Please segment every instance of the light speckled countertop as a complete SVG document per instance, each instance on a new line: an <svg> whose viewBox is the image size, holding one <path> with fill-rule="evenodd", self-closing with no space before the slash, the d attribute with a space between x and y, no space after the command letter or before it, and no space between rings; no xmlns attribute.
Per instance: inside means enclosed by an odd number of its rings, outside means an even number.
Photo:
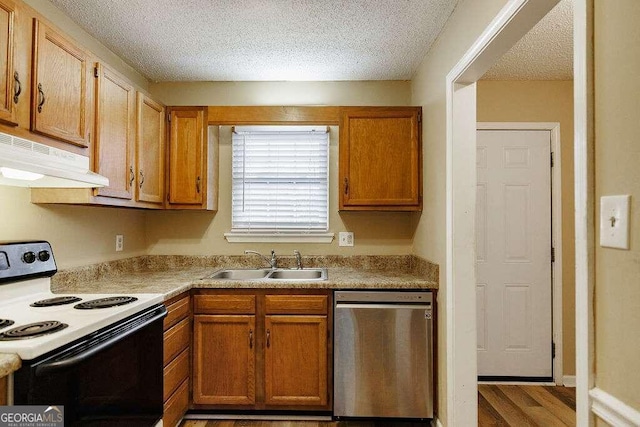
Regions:
<svg viewBox="0 0 640 427"><path fill-rule="evenodd" d="M167 271L157 271L134 272L122 275L108 276L95 281L67 283L56 286L55 293L160 293L164 295L165 300L169 299L192 288L239 289L255 288L262 289L268 288L279 289L375 289L437 289L437 284L411 274L383 271L372 271L343 268L328 268L328 279L324 281L258 280L241 281L227 280L218 280L207 278L220 268L186 267Z"/></svg>
<svg viewBox="0 0 640 427"><path fill-rule="evenodd" d="M308 257L304 259L306 267L328 267L328 279L324 281L299 281L253 280L246 281L216 280L209 278L214 272L223 268L247 268L256 266L256 260L249 257L219 256L203 257L173 256L147 256L84 267L61 272L52 278L52 290L57 293L161 293L167 299L193 288L237 289L241 288L308 289L437 289L438 266L412 256L366 256L340 257L334 256ZM284 258L279 261L284 268L290 267L291 260Z"/></svg>
<svg viewBox="0 0 640 427"><path fill-rule="evenodd" d="M19 369L21 366L21 360L17 354L0 353L0 378L4 377Z"/></svg>

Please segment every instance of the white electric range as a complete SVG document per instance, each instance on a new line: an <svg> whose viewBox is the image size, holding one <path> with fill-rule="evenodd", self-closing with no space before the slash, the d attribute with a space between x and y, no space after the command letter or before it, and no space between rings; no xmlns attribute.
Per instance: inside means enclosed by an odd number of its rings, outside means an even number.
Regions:
<svg viewBox="0 0 640 427"><path fill-rule="evenodd" d="M23 405L56 405L64 407L65 425L82 425L87 424L122 426L154 426L162 416L163 404L162 384L163 366L163 319L166 315L162 294L53 294L50 289L50 278L57 270L51 247L47 241L0 243L0 353L16 353L22 360L22 367L10 377L9 403Z"/></svg>

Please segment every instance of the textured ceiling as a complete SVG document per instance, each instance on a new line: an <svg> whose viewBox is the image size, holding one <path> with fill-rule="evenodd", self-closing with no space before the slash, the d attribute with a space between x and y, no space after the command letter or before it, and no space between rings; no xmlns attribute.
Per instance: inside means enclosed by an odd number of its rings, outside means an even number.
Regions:
<svg viewBox="0 0 640 427"><path fill-rule="evenodd" d="M563 0L551 11L482 77L487 80L573 80L573 4L572 0Z"/></svg>
<svg viewBox="0 0 640 427"><path fill-rule="evenodd" d="M452 12L458 0L172 0L50 0L56 6L104 44L153 81L269 81L292 80L409 80Z"/></svg>

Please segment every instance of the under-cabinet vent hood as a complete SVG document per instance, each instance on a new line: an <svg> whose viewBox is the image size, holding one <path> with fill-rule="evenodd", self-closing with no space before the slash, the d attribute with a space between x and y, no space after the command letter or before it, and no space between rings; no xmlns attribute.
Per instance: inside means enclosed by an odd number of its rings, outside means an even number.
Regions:
<svg viewBox="0 0 640 427"><path fill-rule="evenodd" d="M0 184L5 185L40 188L91 188L109 186L109 180L105 177L90 171L88 157L52 147L0 132Z"/></svg>

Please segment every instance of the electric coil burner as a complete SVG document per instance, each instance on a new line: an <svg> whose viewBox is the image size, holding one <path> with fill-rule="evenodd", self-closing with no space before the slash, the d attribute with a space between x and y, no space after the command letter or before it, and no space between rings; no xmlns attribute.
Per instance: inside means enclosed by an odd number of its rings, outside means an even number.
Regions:
<svg viewBox="0 0 640 427"><path fill-rule="evenodd" d="M100 309L113 307L125 305L133 302L137 301L137 298L128 296L115 296L113 297L109 297L92 300L77 304L73 307L76 309L86 310L93 309Z"/></svg>
<svg viewBox="0 0 640 427"><path fill-rule="evenodd" d="M13 320L5 319L0 319L0 329L13 325L15 323Z"/></svg>
<svg viewBox="0 0 640 427"><path fill-rule="evenodd" d="M64 305L74 303L82 300L81 298L73 296L63 296L61 297L57 297L40 300L29 305L32 307L46 307Z"/></svg>
<svg viewBox="0 0 640 427"><path fill-rule="evenodd" d="M41 321L15 327L0 334L0 341L17 340L33 338L57 332L69 326L58 321Z"/></svg>

